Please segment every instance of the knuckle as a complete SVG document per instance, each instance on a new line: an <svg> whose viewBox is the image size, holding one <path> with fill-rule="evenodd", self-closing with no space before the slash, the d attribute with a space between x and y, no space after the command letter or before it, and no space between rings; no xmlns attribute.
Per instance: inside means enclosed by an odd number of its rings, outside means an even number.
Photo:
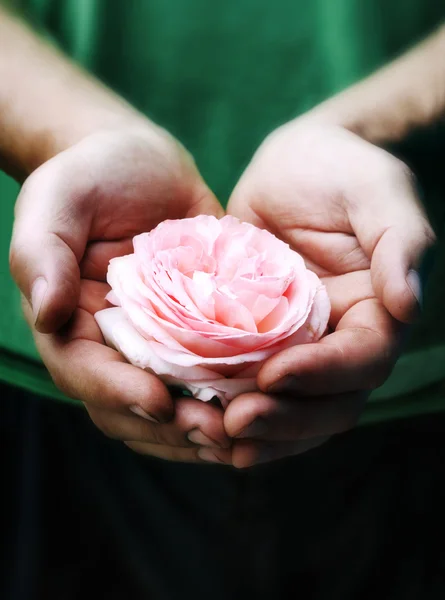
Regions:
<svg viewBox="0 0 445 600"><path fill-rule="evenodd" d="M162 445L166 443L164 436L161 430L160 429L159 425L153 425L150 429L150 442L157 445ZM141 429L143 424L141 422Z"/></svg>
<svg viewBox="0 0 445 600"><path fill-rule="evenodd" d="M43 164L27 177L22 186L14 207L14 214L16 218L22 213L26 213L31 206L35 205L36 201L36 197L42 195L42 189L52 181L57 173L51 169L51 177L47 176L52 158L51 160Z"/></svg>
<svg viewBox="0 0 445 600"><path fill-rule="evenodd" d="M142 449L141 444L137 442L128 441L124 441L124 445L128 447L129 449L138 454L144 455L145 454L146 456L147 452L146 451Z"/></svg>
<svg viewBox="0 0 445 600"><path fill-rule="evenodd" d="M437 238L435 233L431 225L427 219L428 218L425 218L423 224L423 229L424 245L425 249L431 248L432 247L436 244Z"/></svg>
<svg viewBox="0 0 445 600"><path fill-rule="evenodd" d="M66 367L65 357L61 356L64 349L56 348L56 356L48 356L45 348L39 349L40 355L50 375L53 382L59 391L69 398L79 401L88 402L93 399L92 395L88 393L89 387L86 383L77 378L72 378Z"/></svg>
<svg viewBox="0 0 445 600"><path fill-rule="evenodd" d="M18 241L17 236L14 235L11 244L9 254L9 268L12 276L18 285L19 284L20 276L24 262L23 259L23 253L22 244Z"/></svg>
<svg viewBox="0 0 445 600"><path fill-rule="evenodd" d="M47 367L53 382L57 388L61 392L68 397L78 399L78 397L74 394L72 389L63 373L58 369L51 368L46 365Z"/></svg>
<svg viewBox="0 0 445 600"><path fill-rule="evenodd" d="M394 176L399 178L403 180L409 184L413 187L417 187L418 184L416 176L412 170L406 163L399 159L394 157L392 163L394 171Z"/></svg>
<svg viewBox="0 0 445 600"><path fill-rule="evenodd" d="M27 178L26 179L22 186L14 207L14 214L16 218L18 216L24 203L25 205L29 197L33 195L36 184L35 182L38 177L38 169Z"/></svg>
<svg viewBox="0 0 445 600"><path fill-rule="evenodd" d="M193 462L199 459L197 455L198 449L186 449L177 447L169 448L169 455L168 459L180 462Z"/></svg>
<svg viewBox="0 0 445 600"><path fill-rule="evenodd" d="M384 181L396 191L408 191L410 196L414 193L416 197L419 186L415 174L408 165L398 158L392 155L386 153L381 157L385 159L381 161L378 170L379 178Z"/></svg>
<svg viewBox="0 0 445 600"><path fill-rule="evenodd" d="M120 440L121 436L111 427L106 423L108 422L103 422L101 426L99 428L98 424L97 426L100 430L107 438L116 440Z"/></svg>
<svg viewBox="0 0 445 600"><path fill-rule="evenodd" d="M418 187L416 175L407 164L398 158L385 152L385 161L382 161L380 166L381 170L381 174L386 175L387 178L397 184L409 185L412 188L416 189Z"/></svg>
<svg viewBox="0 0 445 600"><path fill-rule="evenodd" d="M90 418L94 425L107 437L111 439L120 439L120 437L116 430L115 426L110 419L98 412L87 408Z"/></svg>

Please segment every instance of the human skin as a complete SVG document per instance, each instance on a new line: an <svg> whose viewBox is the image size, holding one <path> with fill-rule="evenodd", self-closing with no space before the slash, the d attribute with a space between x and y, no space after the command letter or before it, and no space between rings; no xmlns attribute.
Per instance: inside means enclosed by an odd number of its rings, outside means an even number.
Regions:
<svg viewBox="0 0 445 600"><path fill-rule="evenodd" d="M81 71L35 35L23 23L0 11L0 81L1 131L0 154L6 171L25 181L17 201L10 257L11 271L23 294L24 312L33 331L38 350L57 386L68 395L83 402L95 424L107 435L126 441L152 442L152 454L173 460L197 460L197 450L202 446L226 447L230 443L223 427L222 410L191 398L172 398L166 387L154 376L128 364L119 354L106 346L93 316L98 309L105 307L107 265L111 257L129 252L133 235L152 229L160 221L204 214L223 215L221 207L200 176L191 156L177 141L92 78Z"/></svg>
<svg viewBox="0 0 445 600"><path fill-rule="evenodd" d="M11 271L24 296L24 310L44 362L60 390L84 402L92 419L105 434L122 440L138 452L181 461L218 461L241 467L306 450L331 434L350 428L359 416L366 390L381 383L391 370L398 352L398 320L409 321L413 317L419 285L414 271L423 251L433 240L406 167L373 145L404 137L413 127L426 126L439 117L443 108L443 30L394 64L268 137L232 195L229 212L267 227L296 246L307 244L303 252L325 278L334 304L333 321L335 343L325 342L315 353L326 352L326 361L314 369L313 348L301 349L307 369L305 387L298 389L299 396L320 395L309 404L293 396L264 394L237 397L224 416L216 407L187 398L173 399L160 380L128 364L104 343L92 314L104 306L106 267L110 258L128 252L130 236L150 229L165 218L182 218L202 213L220 215L222 210L200 176L190 156L177 141L55 50L17 19L0 8L0 160L4 169L25 183L17 203L11 254ZM326 192L321 210L329 213L338 228L320 240L315 209L308 204L304 215L313 226L288 222L300 215L305 193L294 194L288 215L270 223L253 207L252 192L260 180L259 159L270 169L285 145L292 153L298 149L301 135L325 147L331 144L338 163L359 149L365 163L372 157L378 167L378 181L369 182L367 191L359 185L354 196L354 211L334 205ZM265 392L286 374L295 373L296 355L279 355L264 366L258 381ZM375 224L370 240L364 233L369 220L371 191L378 182L390 207ZM409 226L407 235L375 257L385 233L399 217ZM269 432L255 440L230 441L251 423L261 416ZM323 368L323 377L346 383L329 388L329 397L314 384ZM349 253L346 264L323 266L320 254L342 257L346 243ZM266 212L275 209L273 188L265 201ZM290 233L301 230L307 232L306 241L289 239ZM288 178L283 187L302 183ZM370 346L363 345L363 335L369 335ZM313 167L324 173L322 162ZM327 142L318 139L324 130Z"/></svg>
<svg viewBox="0 0 445 600"><path fill-rule="evenodd" d="M256 153L233 193L228 208L229 213L275 232L306 258L306 262L323 278L332 302L331 333L318 344L286 350L268 360L259 373L258 382L263 394L246 394L233 400L224 416L228 435L243 438L233 446L232 461L239 467L291 455L324 442L330 435L347 430L356 424L370 391L384 382L397 358L400 348L400 322L409 323L418 315L421 291L417 269L424 251L434 242L434 236L418 198L413 175L405 165L379 147L402 139L413 131L445 119L445 30L443 26L423 43L369 78L272 133Z"/></svg>

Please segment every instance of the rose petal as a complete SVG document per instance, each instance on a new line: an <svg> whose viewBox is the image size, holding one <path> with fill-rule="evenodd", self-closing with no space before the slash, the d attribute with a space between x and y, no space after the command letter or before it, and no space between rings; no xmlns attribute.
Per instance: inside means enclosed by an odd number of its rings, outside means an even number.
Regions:
<svg viewBox="0 0 445 600"><path fill-rule="evenodd" d="M107 342L115 347L132 363L156 374L168 384L185 386L197 397L204 400L217 396L224 405L237 394L255 389L255 377L262 363L275 353L295 344L314 342L323 335L327 326L330 309L327 293L317 276L306 269L303 259L286 244L268 232L228 216L218 221L215 217L202 215L194 218L161 223L153 231L134 237L134 254L111 260L108 272L108 281L112 289L106 299L120 308L106 309L96 315Z"/></svg>

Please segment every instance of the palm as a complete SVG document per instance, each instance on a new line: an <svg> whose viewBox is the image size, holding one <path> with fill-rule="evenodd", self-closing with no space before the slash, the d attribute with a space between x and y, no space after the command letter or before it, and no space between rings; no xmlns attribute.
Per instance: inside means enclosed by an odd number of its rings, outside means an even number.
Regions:
<svg viewBox="0 0 445 600"><path fill-rule="evenodd" d="M72 172L78 165L83 169L88 165L88 186L84 188L81 203L94 207L84 253L80 266L82 279L79 307L84 313L82 327L84 337L92 341L102 337L93 314L106 306L105 296L110 289L105 283L107 268L111 258L132 252L132 237L140 233L149 231L165 219L185 218L211 207L215 200L198 175L191 159L176 141L166 138L164 145L154 145L149 138L134 134L116 136L107 134L95 136L73 154ZM76 339L76 323L70 329L70 338ZM79 193L72 185L70 192L74 198Z"/></svg>
<svg viewBox="0 0 445 600"><path fill-rule="evenodd" d="M156 134L135 132L123 134L105 133L88 138L59 157L65 162L64 169L70 170L69 193L84 212L90 212L91 218L88 234L89 240L116 240L149 230L167 218L183 218L194 214L194 210L214 209L215 199L200 177L189 155L176 141L163 134L162 138L150 139ZM53 165L49 162L46 166L49 176L54 177Z"/></svg>
<svg viewBox="0 0 445 600"><path fill-rule="evenodd" d="M363 238L364 248L358 238L365 228L355 226L348 203L357 194L367 194L373 182L373 172L377 178L381 170L380 163L387 155L382 156L381 151L335 130L331 136L319 130L304 132L299 136L292 132L278 130L265 144L241 180L229 204L228 211L261 227L265 227L285 241L305 258L306 264L321 277L327 288L332 302L331 328L335 330L342 318L346 318L348 310L353 308L354 314L359 310L367 310L371 302L377 304L371 281L370 269L372 256L369 251L369 244L365 234ZM367 164L367 170L363 171L363 164Z"/></svg>
<svg viewBox="0 0 445 600"><path fill-rule="evenodd" d="M261 225L273 231L304 257L308 266L320 276L335 276L370 268L370 262L353 231L347 215L341 215L341 207L337 201L326 195L317 192L313 194L308 193L306 197L300 196L296 202L294 198L280 196L280 201L273 204L266 202L264 208L259 206L256 213L262 221ZM337 213L337 219L332 219L332 213Z"/></svg>

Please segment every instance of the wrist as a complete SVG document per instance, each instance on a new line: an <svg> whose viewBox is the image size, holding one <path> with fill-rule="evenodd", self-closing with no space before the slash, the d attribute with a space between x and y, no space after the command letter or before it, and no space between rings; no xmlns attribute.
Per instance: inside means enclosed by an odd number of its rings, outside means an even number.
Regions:
<svg viewBox="0 0 445 600"><path fill-rule="evenodd" d="M324 126L332 126L341 127L357 135L368 142L380 146L401 142L416 132L425 130L442 119L441 110L432 105L432 99L436 95L430 91L420 90L418 94L406 97L395 102L383 98L379 99L372 95L368 96L359 89L352 89L321 104L308 112L304 117L305 121Z"/></svg>
<svg viewBox="0 0 445 600"><path fill-rule="evenodd" d="M23 21L0 8L0 167L21 181L42 164L57 154L98 131L114 131L134 129L160 131L157 127L119 96L67 58L47 40L38 35Z"/></svg>
<svg viewBox="0 0 445 600"><path fill-rule="evenodd" d="M149 138L159 146L166 144L169 137L167 133L144 116L131 108L127 110L107 108L101 109L93 105L90 110L86 107L81 107L77 113L74 109L69 117L65 116L59 120L55 117L51 128L34 126L25 131L18 129L17 133L11 132L9 146L2 149L5 171L21 182L40 166L58 154L80 142L84 139L96 134L108 132L136 133L145 139Z"/></svg>
<svg viewBox="0 0 445 600"><path fill-rule="evenodd" d="M359 89L352 88L326 101L312 109L301 118L307 123L320 126L340 127L357 135L370 143L381 146L401 141L417 126L411 115L407 114L402 115L397 111L397 107L386 106L384 110L379 110L373 98L364 96Z"/></svg>
<svg viewBox="0 0 445 600"><path fill-rule="evenodd" d="M385 145L401 141L414 132L425 130L434 124L445 121L445 71L443 59L445 52L445 26L444 25L421 44L367 78L317 106L304 115L305 119L309 119L322 125L332 125L342 127L377 145Z"/></svg>

